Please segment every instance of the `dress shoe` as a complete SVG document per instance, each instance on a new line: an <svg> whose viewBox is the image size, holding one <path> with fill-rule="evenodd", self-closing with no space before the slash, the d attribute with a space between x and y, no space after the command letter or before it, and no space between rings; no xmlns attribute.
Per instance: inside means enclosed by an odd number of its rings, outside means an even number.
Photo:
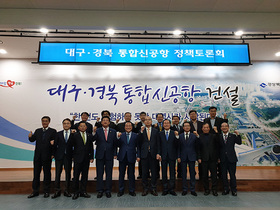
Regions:
<svg viewBox="0 0 280 210"><path fill-rule="evenodd" d="M75 193L72 198L74 200L78 199L79 195Z"/></svg>
<svg viewBox="0 0 280 210"><path fill-rule="evenodd" d="M117 197L120 197L124 195L124 193L125 192L121 191L117 193Z"/></svg>
<svg viewBox="0 0 280 210"><path fill-rule="evenodd" d="M97 180L97 177L94 177L94 180Z"/></svg>
<svg viewBox="0 0 280 210"><path fill-rule="evenodd" d="M152 190L151 193L152 195L157 196L158 196L158 192L157 194L156 190Z"/></svg>
<svg viewBox="0 0 280 210"><path fill-rule="evenodd" d="M237 196L237 192L232 192L233 197L234 196Z"/></svg>
<svg viewBox="0 0 280 210"><path fill-rule="evenodd" d="M48 198L49 197L49 193L47 192L44 193L44 198Z"/></svg>
<svg viewBox="0 0 280 210"><path fill-rule="evenodd" d="M28 197L28 198L32 198L40 195L38 194L40 193L33 193L35 192L31 193Z"/></svg>
<svg viewBox="0 0 280 210"><path fill-rule="evenodd" d="M143 178L139 175L138 177L137 175L137 179L141 179Z"/></svg>
<svg viewBox="0 0 280 210"><path fill-rule="evenodd" d="M67 191L64 191L64 196L69 197L73 196Z"/></svg>
<svg viewBox="0 0 280 210"><path fill-rule="evenodd" d="M177 196L176 192L172 190L169 192L169 193L174 196Z"/></svg>
<svg viewBox="0 0 280 210"><path fill-rule="evenodd" d="M214 196L218 196L218 195L217 191L213 191L212 193Z"/></svg>
<svg viewBox="0 0 280 210"><path fill-rule="evenodd" d="M209 190L205 190L204 195L206 196L210 194L210 191Z"/></svg>
<svg viewBox="0 0 280 210"><path fill-rule="evenodd" d="M107 198L111 198L111 193L109 192L107 192L105 193Z"/></svg>
<svg viewBox="0 0 280 210"><path fill-rule="evenodd" d="M182 193L182 197L183 196L187 195L187 191L183 191Z"/></svg>
<svg viewBox="0 0 280 210"><path fill-rule="evenodd" d="M229 194L229 190L224 190L222 193L222 195L226 195Z"/></svg>
<svg viewBox="0 0 280 210"><path fill-rule="evenodd" d="M54 192L56 193L52 196L50 197L53 199L58 197L61 196L61 192L59 190L58 192Z"/></svg>
<svg viewBox="0 0 280 210"><path fill-rule="evenodd" d="M129 192L129 195L134 196L132 197L136 196L136 193L135 192Z"/></svg>
<svg viewBox="0 0 280 210"><path fill-rule="evenodd" d="M191 191L191 195L196 196L197 196L197 193L195 191Z"/></svg>
<svg viewBox="0 0 280 210"><path fill-rule="evenodd" d="M85 192L84 193L80 193L80 197L90 198L92 196L90 195Z"/></svg>
<svg viewBox="0 0 280 210"><path fill-rule="evenodd" d="M182 178L182 176L183 175L179 174L177 176L178 179Z"/></svg>
<svg viewBox="0 0 280 210"><path fill-rule="evenodd" d="M163 191L162 194L162 196L164 196L168 194L168 191Z"/></svg>
<svg viewBox="0 0 280 210"><path fill-rule="evenodd" d="M97 197L97 198L101 198L103 196L103 192L98 192Z"/></svg>
<svg viewBox="0 0 280 210"><path fill-rule="evenodd" d="M146 190L142 192L142 196L144 196L148 195L148 191Z"/></svg>

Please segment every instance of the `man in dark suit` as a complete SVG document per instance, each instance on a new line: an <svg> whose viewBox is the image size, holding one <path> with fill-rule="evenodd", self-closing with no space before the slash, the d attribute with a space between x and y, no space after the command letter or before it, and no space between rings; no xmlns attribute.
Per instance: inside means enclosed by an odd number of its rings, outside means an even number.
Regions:
<svg viewBox="0 0 280 210"><path fill-rule="evenodd" d="M195 162L197 159L197 152L199 148L197 137L192 133L190 131L191 127L189 122L184 122L183 125L184 132L179 136L178 157L178 162L181 162L182 172L182 188L183 186L182 195L184 196L186 195L188 190L187 179L187 165L189 165L190 183L190 187L191 195L196 196L198 195L195 191Z"/></svg>
<svg viewBox="0 0 280 210"><path fill-rule="evenodd" d="M199 139L198 162L201 163L202 175L203 183L205 192L204 195L210 195L208 174L210 169L211 174L212 188L212 192L214 196L218 196L217 189L217 167L219 147L219 142L218 135L216 134L209 133L210 131L210 127L208 123L204 123L202 128L203 134L198 135L198 133L196 133L196 134ZM217 130L216 128L215 126L215 130Z"/></svg>
<svg viewBox="0 0 280 210"><path fill-rule="evenodd" d="M138 140L138 136L136 133L132 132L133 128L133 124L130 122L126 122L125 125L125 132L121 133L117 133L119 138L117 141L117 145L119 148L118 158L119 162L119 191L117 195L119 197L121 197L124 193L124 180L126 169L127 166L128 168L129 190L129 195L134 196L136 196L135 191L135 166L137 150Z"/></svg>
<svg viewBox="0 0 280 210"><path fill-rule="evenodd" d="M157 113L156 116L157 123L156 123L152 126L157 129L159 132L163 130L164 129L163 126L163 119L164 121L163 114L161 113Z"/></svg>
<svg viewBox="0 0 280 210"><path fill-rule="evenodd" d="M228 123L225 122L221 124L221 128L222 134L220 134L220 155L221 167L223 182L224 191L223 191L222 195L226 195L229 194L229 185L228 181L227 172L229 172L230 178L230 188L233 196L237 196L236 181L236 168L237 158L235 150L235 144L236 144L240 145L242 142L241 137L238 132L239 131L234 131L235 134L229 133L229 127Z"/></svg>
<svg viewBox="0 0 280 210"><path fill-rule="evenodd" d="M86 122L87 129L86 132L90 134L92 134L93 130L93 128L92 124L87 122L89 117L89 113L87 112L82 112L81 117L81 121ZM76 114L75 116L74 114L73 119L71 122L71 129L75 129L78 133L78 129L79 123L74 124L76 118Z"/></svg>
<svg viewBox="0 0 280 210"><path fill-rule="evenodd" d="M190 132L193 133L195 131L197 131L198 134L202 134L203 132L202 133L202 128L203 122L197 120L197 114L196 110L190 110L189 113L190 121L190 125L191 127Z"/></svg>
<svg viewBox="0 0 280 210"><path fill-rule="evenodd" d="M102 198L103 194L105 190L106 197L109 198L111 197L112 180L112 176L113 162L115 157L116 159L116 148L117 134L115 129L109 128L110 123L110 119L108 116L104 116L101 121L102 127L96 129L96 126L94 129L94 141L96 141L96 153L95 157L96 159L97 181L97 198ZM105 168L106 178L105 185L105 189L104 191L103 180L104 170Z"/></svg>
<svg viewBox="0 0 280 210"><path fill-rule="evenodd" d="M139 151L137 154L137 161L142 161L142 177L143 191L142 196L146 196L148 193L150 187L151 189L151 194L155 196L158 196L156 189L158 171L157 170L158 161L160 156L159 157L160 150L158 140L158 130L154 128L152 128L152 118L148 116L147 116L145 120L145 128L143 125L139 134ZM151 186L149 186L148 181L148 171L151 170Z"/></svg>
<svg viewBox="0 0 280 210"><path fill-rule="evenodd" d="M103 116L108 116L110 119L110 115L111 115L109 111L107 110L103 110L101 113L101 118L105 117ZM98 117L96 122L95 125L97 128L101 128L102 126L101 122L99 122L100 118ZM115 129L115 131L117 127L115 123L111 121L110 120L109 128ZM119 119L117 119L116 122L117 124L119 121Z"/></svg>
<svg viewBox="0 0 280 210"><path fill-rule="evenodd" d="M158 136L159 140L160 153L160 157L162 169L162 177L163 191L162 195L164 196L168 194L169 193L174 196L177 196L176 192L174 191L175 187L175 166L178 153L177 146L177 141L176 134L178 137L178 131L174 131L170 129L171 125L170 121L166 118L163 122L163 126L164 130L160 132ZM169 183L167 177L168 165L169 167L170 178Z"/></svg>
<svg viewBox="0 0 280 210"><path fill-rule="evenodd" d="M210 127L210 133L215 134L216 132L215 133L214 127L218 127L217 128L219 135L221 132L221 124L224 122L228 122L227 115L228 114L224 113L224 119L216 116L217 110L217 108L213 106L209 108L209 112L210 116L209 118L205 118L204 121L204 123L208 123Z"/></svg>
<svg viewBox="0 0 280 210"><path fill-rule="evenodd" d="M55 167L56 171L55 182L55 193L52 197L52 198L56 198L60 196L61 195L60 180L63 167L64 167L65 173L65 183L64 196L69 197L71 197L70 190L71 171L72 167L72 159L70 158L66 155L67 149L67 145L71 132L70 127L71 129L71 121L68 117L62 121L63 126L63 130L58 132L56 136L54 149L55 147L55 156L54 154L55 160Z"/></svg>
<svg viewBox="0 0 280 210"><path fill-rule="evenodd" d="M56 135L56 130L54 129L49 127L50 120L50 116L45 116L41 118L42 126L42 128L40 128L36 129L35 133L33 134L31 130L28 136L30 142L32 142L36 141L36 143L33 163L34 165L34 172L32 185L33 191L28 197L28 198L32 198L39 195L40 181L40 174L43 167L44 179L44 196L45 198L49 197L50 190L51 176L51 164L54 153L54 142Z"/></svg>
<svg viewBox="0 0 280 210"><path fill-rule="evenodd" d="M117 129L117 131L122 133L125 132L125 123L127 122L131 122L131 114L130 112L126 112L124 116L125 122L119 123L117 125L116 131ZM131 131L135 132L135 127L133 123L132 122L133 128L133 130Z"/></svg>
<svg viewBox="0 0 280 210"><path fill-rule="evenodd" d="M78 129L79 131L70 136L67 146L67 154L69 158L73 158L74 162L74 175L73 184L74 194L72 198L74 200L78 198L79 196L82 197L88 198L92 197L86 192L86 187L88 179L88 175L89 167L90 163L93 163L94 158L93 145L93 138L92 134L86 133L87 129L86 122L83 121L79 123ZM79 179L81 173L81 185L79 188Z"/></svg>

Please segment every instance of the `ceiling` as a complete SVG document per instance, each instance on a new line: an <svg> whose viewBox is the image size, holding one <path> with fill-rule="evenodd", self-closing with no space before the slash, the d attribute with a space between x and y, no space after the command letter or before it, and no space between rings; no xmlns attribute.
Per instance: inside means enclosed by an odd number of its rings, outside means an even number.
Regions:
<svg viewBox="0 0 280 210"><path fill-rule="evenodd" d="M280 34L280 0L66 0L50 0L46 1L38 0L0 0L0 31L9 30L37 30L41 27L47 27L53 31L58 30L58 31L103 32L110 27L115 28L117 32L133 32L142 33L145 31L157 33L170 33L175 29L179 29L189 33L229 33L241 29L250 34ZM0 58L37 58L38 42L43 40L43 34L36 34L37 37L12 37L20 34L15 31L12 33L6 33L0 32L0 49L5 49L8 53L4 55L0 54ZM278 35L277 39L244 40L250 45L251 60L256 61L280 61L280 57L276 57L275 53L280 51L280 40ZM81 39L73 38L47 38L47 41L79 41L94 42L99 41L106 42L110 40L106 38L102 39L86 38ZM112 37L112 41L119 42L147 42L178 43L180 39L156 40L125 40ZM237 43L241 43L241 40L234 41L204 40L192 40L192 43L218 42Z"/></svg>

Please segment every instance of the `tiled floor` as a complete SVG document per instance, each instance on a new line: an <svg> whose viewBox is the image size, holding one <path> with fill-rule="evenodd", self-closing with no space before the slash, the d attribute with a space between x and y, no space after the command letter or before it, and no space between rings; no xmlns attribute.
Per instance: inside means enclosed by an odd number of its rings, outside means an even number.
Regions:
<svg viewBox="0 0 280 210"><path fill-rule="evenodd" d="M194 209L196 210L201 209L235 209L275 209L280 210L280 192L238 192L238 196L234 197L230 195L222 196L221 192L217 198L212 195L204 196L202 192L198 192L198 196L196 197L189 195L183 196L179 195L175 197L171 195L155 197L150 194L144 198L139 192L136 197L132 197L126 194L121 197L117 197L116 193L113 193L111 198L102 197L101 199L97 199L95 194L91 194L92 198L80 198L76 200L62 196L56 199L47 198L43 198L43 195L31 199L27 199L27 195L0 195L0 209L21 209L19 210L29 209L33 210L40 209L96 209L113 209L132 209L139 210L144 208L147 209L156 210L165 208L169 210Z"/></svg>

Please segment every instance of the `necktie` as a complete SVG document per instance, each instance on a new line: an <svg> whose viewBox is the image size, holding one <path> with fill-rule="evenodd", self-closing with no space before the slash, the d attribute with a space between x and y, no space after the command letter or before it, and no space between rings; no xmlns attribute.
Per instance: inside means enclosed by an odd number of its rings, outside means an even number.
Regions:
<svg viewBox="0 0 280 210"><path fill-rule="evenodd" d="M147 135L149 142L150 140L150 128L147 128Z"/></svg>
<svg viewBox="0 0 280 210"><path fill-rule="evenodd" d="M186 132L185 138L187 142L188 140L188 134Z"/></svg>
<svg viewBox="0 0 280 210"><path fill-rule="evenodd" d="M166 139L168 142L168 131L166 131Z"/></svg>
<svg viewBox="0 0 280 210"><path fill-rule="evenodd" d="M44 129L43 127L43 132L42 136L43 140L45 139L46 131L45 127Z"/></svg>
<svg viewBox="0 0 280 210"><path fill-rule="evenodd" d="M224 135L224 140L226 144L227 141L227 135Z"/></svg>
<svg viewBox="0 0 280 210"><path fill-rule="evenodd" d="M161 132L162 131L162 127L160 122L159 124L159 128Z"/></svg>
<svg viewBox="0 0 280 210"><path fill-rule="evenodd" d="M129 144L129 133L127 133L127 144Z"/></svg>
<svg viewBox="0 0 280 210"><path fill-rule="evenodd" d="M106 142L107 140L107 134L108 136L107 132L107 128L105 128L104 130L105 138Z"/></svg>
<svg viewBox="0 0 280 210"><path fill-rule="evenodd" d="M178 133L180 131L179 126L180 125L176 125Z"/></svg>
<svg viewBox="0 0 280 210"><path fill-rule="evenodd" d="M67 144L68 138L68 131L66 131L65 136L65 141Z"/></svg>
<svg viewBox="0 0 280 210"><path fill-rule="evenodd" d="M85 146L86 142L85 135L83 131L82 134L82 138Z"/></svg>

